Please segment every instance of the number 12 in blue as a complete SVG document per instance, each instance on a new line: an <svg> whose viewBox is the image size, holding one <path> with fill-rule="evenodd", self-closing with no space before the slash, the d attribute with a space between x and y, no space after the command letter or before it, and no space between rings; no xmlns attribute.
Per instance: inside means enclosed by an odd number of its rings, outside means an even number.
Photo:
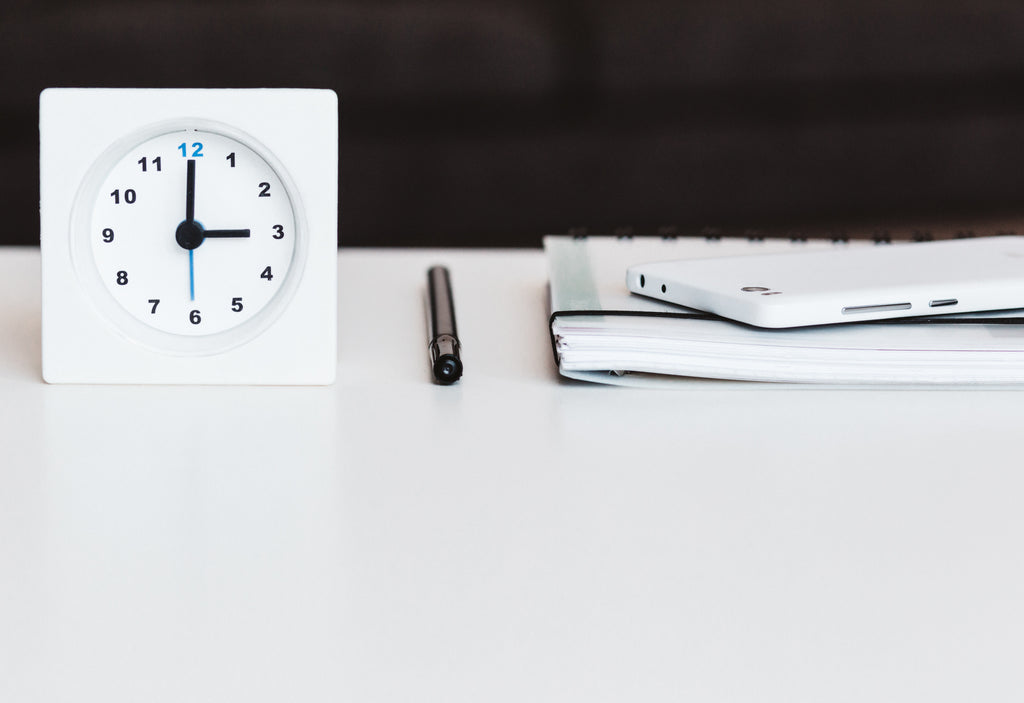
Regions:
<svg viewBox="0 0 1024 703"><path fill-rule="evenodd" d="M190 144L193 150L192 155L193 158L203 156L202 152L203 144L197 142ZM178 148L182 153L183 158L187 156L187 147L186 143L181 143Z"/></svg>

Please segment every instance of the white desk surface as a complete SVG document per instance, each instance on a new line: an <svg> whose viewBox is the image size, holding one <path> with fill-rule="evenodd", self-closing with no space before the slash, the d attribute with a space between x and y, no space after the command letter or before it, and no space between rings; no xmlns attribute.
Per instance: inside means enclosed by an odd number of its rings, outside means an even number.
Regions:
<svg viewBox="0 0 1024 703"><path fill-rule="evenodd" d="M327 388L47 386L40 378L38 251L7 249L0 256L0 702L243 702L802 701L987 701L1024 699L1024 466L1021 444L1024 392L1000 390L794 390L742 384L696 383L685 392L620 389L559 381L548 341L544 259L539 251L343 251L340 256L340 370L338 384ZM441 388L429 382L422 291L426 267L440 261L450 266L467 373L458 386Z"/></svg>

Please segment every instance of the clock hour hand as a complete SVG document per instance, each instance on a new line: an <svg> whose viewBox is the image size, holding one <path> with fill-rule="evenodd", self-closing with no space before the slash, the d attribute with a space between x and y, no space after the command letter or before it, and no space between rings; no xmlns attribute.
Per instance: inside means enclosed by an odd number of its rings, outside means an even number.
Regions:
<svg viewBox="0 0 1024 703"><path fill-rule="evenodd" d="M223 229L221 230L204 230L203 233L205 238L246 238L250 237L250 229Z"/></svg>
<svg viewBox="0 0 1024 703"><path fill-rule="evenodd" d="M199 247L206 238L249 238L251 234L249 229L215 229L205 230L199 222L184 221L177 226L176 233L176 241L183 248L187 250L193 250Z"/></svg>

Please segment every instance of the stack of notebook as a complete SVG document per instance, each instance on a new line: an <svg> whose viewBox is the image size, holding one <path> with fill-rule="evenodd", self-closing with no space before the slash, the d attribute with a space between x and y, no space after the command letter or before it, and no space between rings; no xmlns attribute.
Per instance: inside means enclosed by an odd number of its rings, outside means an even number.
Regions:
<svg viewBox="0 0 1024 703"><path fill-rule="evenodd" d="M691 377L799 383L856 384L1024 384L1024 311L951 315L886 322L843 324L784 330L765 330L736 323L715 316L634 295L626 289L625 272L630 265L654 261L841 247L914 246L913 241L858 239L762 239L755 237L598 237L548 236L544 240L550 278L552 347L560 372L570 378L616 384L660 384ZM977 236L997 233L978 230Z"/></svg>

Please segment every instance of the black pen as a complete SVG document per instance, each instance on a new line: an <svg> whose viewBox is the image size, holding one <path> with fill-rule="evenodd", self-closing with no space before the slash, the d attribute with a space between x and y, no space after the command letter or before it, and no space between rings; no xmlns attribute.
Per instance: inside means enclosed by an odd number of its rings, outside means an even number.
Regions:
<svg viewBox="0 0 1024 703"><path fill-rule="evenodd" d="M457 335L451 288L448 270L442 266L433 266L427 271L429 304L430 339L429 344L432 370L435 378L439 383L447 385L456 382L462 375L463 367L460 357L460 344Z"/></svg>

